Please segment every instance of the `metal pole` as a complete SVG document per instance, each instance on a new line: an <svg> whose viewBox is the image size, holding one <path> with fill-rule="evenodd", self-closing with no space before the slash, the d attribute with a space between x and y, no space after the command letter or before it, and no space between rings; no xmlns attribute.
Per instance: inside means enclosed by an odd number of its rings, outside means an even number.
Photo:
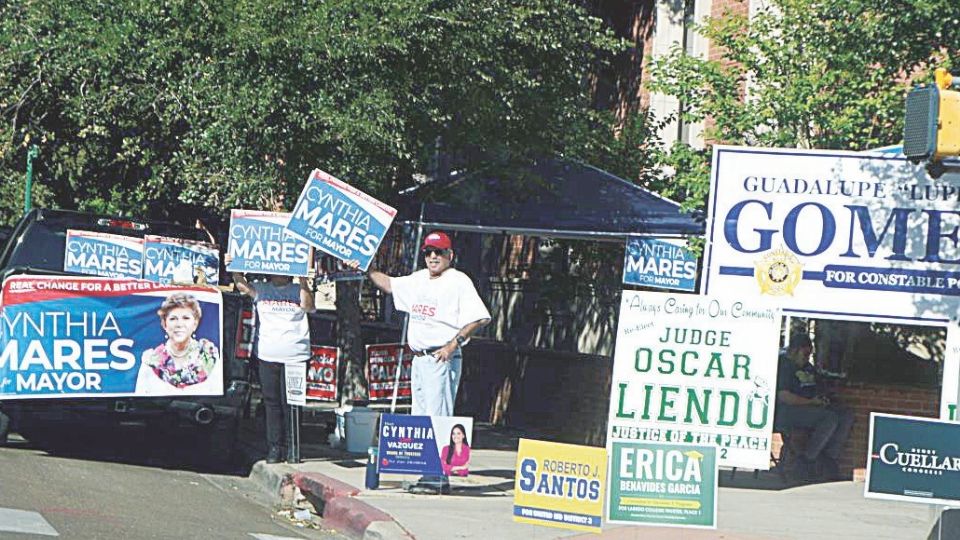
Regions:
<svg viewBox="0 0 960 540"><path fill-rule="evenodd" d="M395 413L399 389L400 375L402 370L403 356L406 342L407 330L409 320L409 316L405 316L402 328L402 332L400 342L400 349L398 361L398 366L395 375L393 391L390 412ZM417 232L415 236L414 251L413 260L411 265L412 269L411 272L416 270L419 260L419 247L422 237L424 204L421 202L421 210L420 217L417 224Z"/></svg>
<svg viewBox="0 0 960 540"><path fill-rule="evenodd" d="M289 405L290 409L289 416L290 423L288 427L288 449L287 464L296 464L301 463L300 452L300 406L296 405Z"/></svg>
<svg viewBox="0 0 960 540"><path fill-rule="evenodd" d="M26 163L26 177L24 199L24 212L25 214L31 210L32 202L33 160L39 156L39 149L37 145L33 144L28 148Z"/></svg>

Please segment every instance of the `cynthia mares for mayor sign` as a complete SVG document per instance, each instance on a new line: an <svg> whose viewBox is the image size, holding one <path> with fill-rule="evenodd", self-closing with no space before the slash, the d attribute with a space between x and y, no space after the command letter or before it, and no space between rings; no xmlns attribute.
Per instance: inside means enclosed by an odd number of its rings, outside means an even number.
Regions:
<svg viewBox="0 0 960 540"><path fill-rule="evenodd" d="M64 271L108 277L121 277L138 278L142 276L143 239L112 234L78 230L67 230L65 248Z"/></svg>
<svg viewBox="0 0 960 540"><path fill-rule="evenodd" d="M141 280L82 277L45 276L15 276L4 281L0 301L0 399L123 396L222 395L221 328L221 297L218 289L202 287L173 287Z"/></svg>
<svg viewBox="0 0 960 540"><path fill-rule="evenodd" d="M396 213L395 209L320 170L314 170L308 180L297 202L287 227L292 234L325 252L343 260L357 260L362 270L367 270Z"/></svg>
<svg viewBox="0 0 960 540"><path fill-rule="evenodd" d="M308 274L310 247L293 236L286 230L285 225L290 217L289 213L234 209L231 213L230 230L228 245L228 252L232 258L227 270L233 272L247 272L278 275L303 276Z"/></svg>

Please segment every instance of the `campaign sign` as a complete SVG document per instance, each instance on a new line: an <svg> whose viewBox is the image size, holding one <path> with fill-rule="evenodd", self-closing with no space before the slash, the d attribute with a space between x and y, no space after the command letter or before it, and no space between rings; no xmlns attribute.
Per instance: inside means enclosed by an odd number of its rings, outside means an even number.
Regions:
<svg viewBox="0 0 960 540"><path fill-rule="evenodd" d="M143 240L135 237L88 231L67 229L66 235L64 271L107 277L117 277L140 278L142 274Z"/></svg>
<svg viewBox="0 0 960 540"><path fill-rule="evenodd" d="M310 246L291 236L284 226L290 217L290 213L233 209L231 213L230 230L228 245L228 252L232 259L226 270L233 272L247 272L278 275L303 276L308 275Z"/></svg>
<svg viewBox="0 0 960 540"><path fill-rule="evenodd" d="M697 258L687 249L683 241L660 240L651 238L629 237L626 246L623 275L623 283L627 285L645 286L653 288L692 291L696 289Z"/></svg>
<svg viewBox="0 0 960 540"><path fill-rule="evenodd" d="M151 235L146 235L144 239L143 254L143 278L148 280L166 284L173 283L194 283L199 282L216 286L219 281L219 252L217 246L209 243ZM197 277L197 272L202 272L202 280Z"/></svg>
<svg viewBox="0 0 960 540"><path fill-rule="evenodd" d="M960 424L936 419L872 413L871 418L869 452L864 497L943 505L960 506Z"/></svg>
<svg viewBox="0 0 960 540"><path fill-rule="evenodd" d="M605 449L593 447L520 439L517 457L513 514L516 522L600 533L606 477L607 455Z"/></svg>
<svg viewBox="0 0 960 540"><path fill-rule="evenodd" d="M408 415L382 414L379 431L378 470L381 474L386 473L459 476L468 476L473 423L472 417L414 416Z"/></svg>
<svg viewBox="0 0 960 540"><path fill-rule="evenodd" d="M607 447L610 451L612 443L629 441L717 444L720 465L765 470L769 468L775 401L781 316L779 309L758 300L748 301L737 298L624 290L622 296L617 333L607 431Z"/></svg>
<svg viewBox="0 0 960 540"><path fill-rule="evenodd" d="M357 260L363 272L367 270L380 244L396 214L395 209L318 169L312 172L303 189L287 225L288 230L297 237L327 253L343 260Z"/></svg>
<svg viewBox="0 0 960 540"><path fill-rule="evenodd" d="M130 279L52 276L15 276L4 280L0 300L0 399L146 396L223 395L221 294L217 288L194 286L178 287Z"/></svg>
<svg viewBox="0 0 960 540"><path fill-rule="evenodd" d="M703 293L735 294L747 299L763 296L777 298L787 314L823 318L901 323L945 324L960 311L960 242L956 241L959 222L960 173L950 171L937 178L930 177L922 166L910 163L906 158L875 153L730 147L714 145Z"/></svg>
<svg viewBox="0 0 960 540"><path fill-rule="evenodd" d="M287 404L291 405L306 406L306 400L307 382L306 384L307 370L306 363L302 362L283 363Z"/></svg>
<svg viewBox="0 0 960 540"><path fill-rule="evenodd" d="M306 380L307 384L306 393L306 398L324 401L337 401L339 351L337 347L311 345L311 358L308 363Z"/></svg>
<svg viewBox="0 0 960 540"><path fill-rule="evenodd" d="M400 358L402 349L402 364L397 395L402 398L411 398L411 373L413 357L413 353L411 349L398 343L389 343L387 344L376 344L366 346L367 361L366 366L366 372L370 400L377 400L392 399L396 378L396 371L401 364Z"/></svg>
<svg viewBox="0 0 960 540"><path fill-rule="evenodd" d="M661 443L617 443L612 446L607 518L609 523L615 523L698 528L716 528L717 520L718 463L715 446Z"/></svg>

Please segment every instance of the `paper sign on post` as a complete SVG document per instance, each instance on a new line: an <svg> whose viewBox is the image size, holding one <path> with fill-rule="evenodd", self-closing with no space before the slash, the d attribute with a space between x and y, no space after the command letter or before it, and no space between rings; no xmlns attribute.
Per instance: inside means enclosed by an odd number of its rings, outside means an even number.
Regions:
<svg viewBox="0 0 960 540"><path fill-rule="evenodd" d="M233 209L231 213L230 230L228 245L228 252L232 259L226 270L233 272L248 272L279 275L300 276L308 275L309 267L310 247L288 233L284 227L290 216L290 213Z"/></svg>
<svg viewBox="0 0 960 540"><path fill-rule="evenodd" d="M295 236L325 252L343 260L357 260L362 270L367 270L396 213L395 209L318 169L313 171L303 189L286 228Z"/></svg>
<svg viewBox="0 0 960 540"><path fill-rule="evenodd" d="M107 277L141 278L142 274L143 240L139 238L98 232L68 229L66 235L64 271Z"/></svg>

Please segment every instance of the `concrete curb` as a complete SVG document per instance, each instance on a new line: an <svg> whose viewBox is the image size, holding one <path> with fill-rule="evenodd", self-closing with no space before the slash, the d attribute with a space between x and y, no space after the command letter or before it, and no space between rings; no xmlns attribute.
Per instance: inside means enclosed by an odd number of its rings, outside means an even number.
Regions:
<svg viewBox="0 0 960 540"><path fill-rule="evenodd" d="M293 482L322 515L325 528L333 528L354 538L361 538L365 540L414 540L413 536L401 526L387 513L354 497L360 490L348 484L319 473L305 473L299 472L292 475Z"/></svg>

